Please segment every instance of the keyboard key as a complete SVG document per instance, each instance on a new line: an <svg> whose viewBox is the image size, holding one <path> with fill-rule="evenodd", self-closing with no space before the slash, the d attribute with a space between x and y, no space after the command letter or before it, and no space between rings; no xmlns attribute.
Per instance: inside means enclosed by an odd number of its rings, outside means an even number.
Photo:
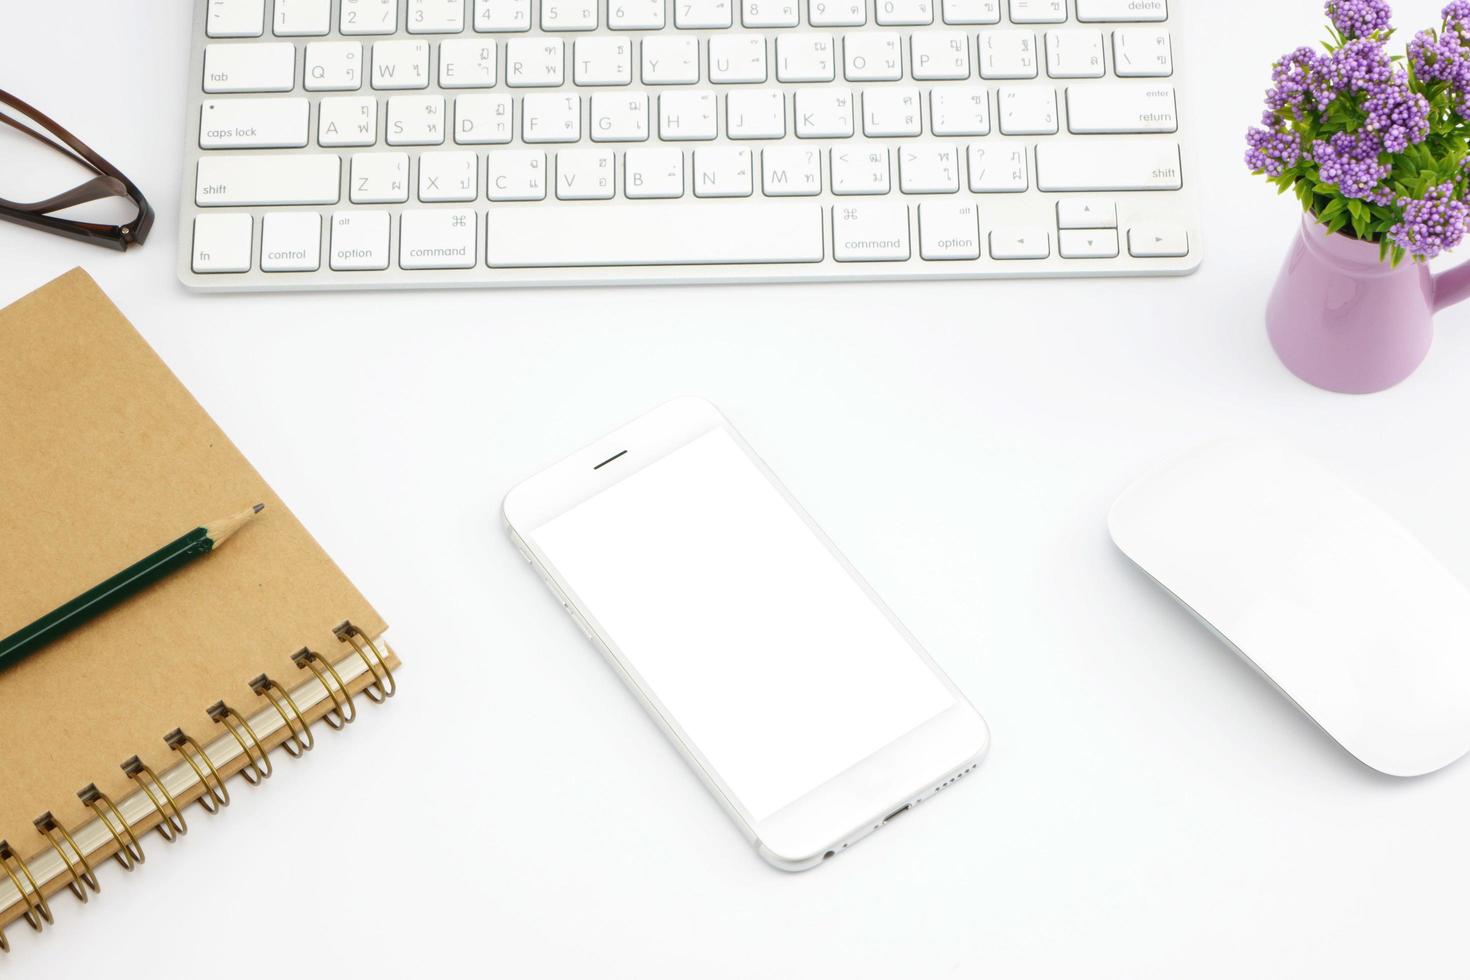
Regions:
<svg viewBox="0 0 1470 980"><path fill-rule="evenodd" d="M1020 143L995 141L982 144L971 143L968 149L969 189L976 193L1015 193L1027 191L1029 185L1026 146Z"/></svg>
<svg viewBox="0 0 1470 980"><path fill-rule="evenodd" d="M696 149L693 156L693 184L695 197L704 198L737 197L750 197L753 190L753 175L751 151L746 147L709 146Z"/></svg>
<svg viewBox="0 0 1470 980"><path fill-rule="evenodd" d="M807 196L819 194L822 186L821 177L820 152L817 148L788 145L769 146L762 150L762 163L763 173L762 188L764 195L772 197L797 196Z"/></svg>
<svg viewBox="0 0 1470 980"><path fill-rule="evenodd" d="M713 36L708 40L709 64L709 78L711 82L737 84L766 82L768 75L766 63L765 39L758 35L728 35L724 36Z"/></svg>
<svg viewBox="0 0 1470 980"><path fill-rule="evenodd" d="M742 0L741 7L742 25L747 28L783 28L796 27L798 23L798 12L796 0Z"/></svg>
<svg viewBox="0 0 1470 980"><path fill-rule="evenodd" d="M464 145L496 144L509 143L514 136L512 99L508 96L498 95L460 95L455 100L455 142Z"/></svg>
<svg viewBox="0 0 1470 980"><path fill-rule="evenodd" d="M1034 78L1038 75L1035 34L1029 31L1007 30L992 30L979 33L980 77L987 79L1013 79Z"/></svg>
<svg viewBox="0 0 1470 980"><path fill-rule="evenodd" d="M206 35L213 38L258 37L264 34L264 20L265 0L207 0Z"/></svg>
<svg viewBox="0 0 1470 980"><path fill-rule="evenodd" d="M852 201L833 206L833 258L839 262L902 261L910 257L908 206L898 202L868 202Z"/></svg>
<svg viewBox="0 0 1470 980"><path fill-rule="evenodd" d="M382 270L388 267L390 244L390 217L387 211L356 210L335 212L331 218L330 268L341 271L368 270Z"/></svg>
<svg viewBox="0 0 1470 980"><path fill-rule="evenodd" d="M732 139L776 139L786 135L785 113L785 93L779 90L763 89L728 93L726 103L726 124L728 137Z"/></svg>
<svg viewBox="0 0 1470 980"><path fill-rule="evenodd" d="M967 25L998 24L1000 20L1000 0L942 0L941 15L944 23L952 25Z"/></svg>
<svg viewBox="0 0 1470 980"><path fill-rule="evenodd" d="M407 153L397 152L357 153L351 159L350 187L349 198L354 203L403 203L409 199L409 159Z"/></svg>
<svg viewBox="0 0 1470 980"><path fill-rule="evenodd" d="M1144 140L1098 140L1094 139L1056 143L1041 142L1036 148L1037 187L1046 192L1083 191L1177 190L1182 187L1179 147L1175 142Z"/></svg>
<svg viewBox="0 0 1470 980"><path fill-rule="evenodd" d="M676 198L683 196L683 154L681 150L666 148L652 149L630 149L624 155L624 195L630 199Z"/></svg>
<svg viewBox="0 0 1470 980"><path fill-rule="evenodd" d="M439 45L439 64L438 75L440 87L448 89L494 87L497 79L497 67L496 46L492 40L469 38L444 40Z"/></svg>
<svg viewBox="0 0 1470 980"><path fill-rule="evenodd" d="M850 89L824 86L797 89L794 98L797 136L804 138L848 138L854 135L853 108L853 95Z"/></svg>
<svg viewBox="0 0 1470 980"><path fill-rule="evenodd" d="M594 31L598 25L598 0L541 0L541 26L543 31Z"/></svg>
<svg viewBox="0 0 1470 980"><path fill-rule="evenodd" d="M529 30L531 19L531 0L473 0L474 8L473 28L478 32L520 32Z"/></svg>
<svg viewBox="0 0 1470 980"><path fill-rule="evenodd" d="M902 76L902 65L900 49L900 35L892 33L858 32L846 35L843 39L844 77L849 81L880 81L899 80Z"/></svg>
<svg viewBox="0 0 1470 980"><path fill-rule="evenodd" d="M573 94L551 93L527 94L522 100L522 140L527 143L576 142L581 138L581 97Z"/></svg>
<svg viewBox="0 0 1470 980"><path fill-rule="evenodd" d="M441 145L445 139L446 116L445 101L442 96L395 96L387 100L388 123L386 139L387 145Z"/></svg>
<svg viewBox="0 0 1470 980"><path fill-rule="evenodd" d="M1170 35L1167 31L1149 28L1116 30L1113 35L1114 71L1120 77L1164 77L1172 75L1173 67Z"/></svg>
<svg viewBox="0 0 1470 980"><path fill-rule="evenodd" d="M201 111L200 146L206 149L237 148L270 148L303 147L307 145L309 116L309 104L306 98L238 98L204 103Z"/></svg>
<svg viewBox="0 0 1470 980"><path fill-rule="evenodd" d="M644 84L696 84L700 77L698 41L695 37L664 36L653 36L641 40L642 61L641 78Z"/></svg>
<svg viewBox="0 0 1470 980"><path fill-rule="evenodd" d="M1047 58L1048 75L1053 78L1097 78L1105 75L1102 34L1096 31L1064 30L1047 32L1045 39Z"/></svg>
<svg viewBox="0 0 1470 980"><path fill-rule="evenodd" d="M333 154L214 155L199 159L196 177L196 204L203 207L236 206L336 204L339 199L341 159Z"/></svg>
<svg viewBox="0 0 1470 980"><path fill-rule="evenodd" d="M1026 86L1002 86L998 93L998 118L1001 133L1007 135L1050 135L1058 132L1058 116L1055 90L1048 87Z"/></svg>
<svg viewBox="0 0 1470 980"><path fill-rule="evenodd" d="M632 41L628 38L613 36L579 38L575 43L573 53L574 83L581 86L600 85L628 85L632 76Z"/></svg>
<svg viewBox="0 0 1470 980"><path fill-rule="evenodd" d="M302 272L317 271L320 267L321 235L321 216L314 212L276 212L265 215L262 224L262 237L260 265L263 272Z"/></svg>
<svg viewBox="0 0 1470 980"><path fill-rule="evenodd" d="M1059 253L1064 259L1087 259L1116 258L1119 254L1119 244L1116 229L1086 229L1082 230L1059 230Z"/></svg>
<svg viewBox="0 0 1470 980"><path fill-rule="evenodd" d="M1161 223L1149 223L1134 226L1129 232L1129 253L1135 257L1183 257L1189 254L1188 232L1184 229L1176 225Z"/></svg>
<svg viewBox="0 0 1470 980"><path fill-rule="evenodd" d="M339 22L340 33L344 35L381 35L395 33L398 23L398 0L342 0Z"/></svg>
<svg viewBox="0 0 1470 980"><path fill-rule="evenodd" d="M331 24L331 0L274 0L273 34L280 37L323 36L329 33Z"/></svg>
<svg viewBox="0 0 1470 980"><path fill-rule="evenodd" d="M513 87L552 87L561 85L564 77L564 42L559 39L535 38L518 39L506 41L506 85Z"/></svg>
<svg viewBox="0 0 1470 980"><path fill-rule="evenodd" d="M465 8L465 0L408 0L407 29L410 34L460 33L464 30Z"/></svg>
<svg viewBox="0 0 1470 980"><path fill-rule="evenodd" d="M969 46L966 33L956 31L936 31L932 32L915 32L911 37L911 72L915 80L951 80L964 79L970 76Z"/></svg>
<svg viewBox="0 0 1470 980"><path fill-rule="evenodd" d="M478 155L470 151L431 151L420 154L418 161L418 199L425 203L474 201L478 195Z"/></svg>
<svg viewBox="0 0 1470 980"><path fill-rule="evenodd" d="M305 73L304 88L309 91L355 91L361 88L363 73L363 55L361 42L310 42L305 47Z"/></svg>
<svg viewBox="0 0 1470 980"><path fill-rule="evenodd" d="M678 29L723 29L732 27L732 0L673 0L675 25Z"/></svg>
<svg viewBox="0 0 1470 980"><path fill-rule="evenodd" d="M819 262L824 255L823 208L820 204L793 201L732 206L657 204L538 209L520 208L491 209L487 217L487 264L494 268L777 263Z"/></svg>
<svg viewBox="0 0 1470 980"><path fill-rule="evenodd" d="M1029 226L994 228L990 234L990 253L993 258L1001 260L1034 260L1045 259L1050 256L1050 234L1045 229Z"/></svg>
<svg viewBox="0 0 1470 980"><path fill-rule="evenodd" d="M665 11L664 0L610 0L608 7L608 28L615 30L659 30L665 28Z"/></svg>
<svg viewBox="0 0 1470 980"><path fill-rule="evenodd" d="M980 258L980 241L978 229L978 208L973 201L925 201L919 205L918 214L921 258L933 261L971 260Z"/></svg>
<svg viewBox="0 0 1470 980"><path fill-rule="evenodd" d="M1069 131L1080 134L1147 133L1172 133L1178 130L1175 94L1172 86L1155 83L1114 83L1070 85L1067 91Z"/></svg>
<svg viewBox="0 0 1470 980"><path fill-rule="evenodd" d="M1167 17L1166 0L1075 0L1077 21L1082 22L1127 22L1164 21Z"/></svg>
<svg viewBox="0 0 1470 980"><path fill-rule="evenodd" d="M247 273L251 267L253 220L249 214L207 214L198 216L194 220L191 266L195 273Z"/></svg>
<svg viewBox="0 0 1470 980"><path fill-rule="evenodd" d="M427 42L406 40L378 41L372 45L372 88L379 90L398 90L427 88L429 81L429 46Z"/></svg>
<svg viewBox="0 0 1470 980"><path fill-rule="evenodd" d="M487 153L487 196L492 201L509 201L542 200L546 198L546 160L544 152L528 150L497 150ZM529 213L542 214L538 211Z"/></svg>
<svg viewBox="0 0 1470 980"><path fill-rule="evenodd" d="M288 42L258 44L210 44L205 46L203 90L207 93L267 92L290 92L294 86L295 46Z"/></svg>
<svg viewBox="0 0 1470 980"><path fill-rule="evenodd" d="M1057 201L1058 229L1084 229L1117 228L1116 206L1112 200L1093 198L1069 198Z"/></svg>
<svg viewBox="0 0 1470 980"><path fill-rule="evenodd" d="M907 137L920 135L921 129L921 99L917 88L871 88L863 92L862 100L864 134L869 137Z"/></svg>
<svg viewBox="0 0 1470 980"><path fill-rule="evenodd" d="M1067 20L1067 7L1066 0L1010 0L1010 20L1016 24L1062 23Z"/></svg>
<svg viewBox="0 0 1470 980"><path fill-rule="evenodd" d="M875 0L876 8L876 22L881 26L914 26L932 24L934 15L932 0Z"/></svg>
<svg viewBox="0 0 1470 980"><path fill-rule="evenodd" d="M475 267L477 259L477 214L474 210L433 209L404 211L400 217L399 266L404 269L466 269Z"/></svg>
<svg viewBox="0 0 1470 980"><path fill-rule="evenodd" d="M839 195L879 195L889 193L891 184L887 147L878 144L851 143L830 148L830 168L833 193Z"/></svg>
<svg viewBox="0 0 1470 980"><path fill-rule="evenodd" d="M835 77L834 39L831 35L819 34L784 34L778 36L776 44L777 80L783 82L831 82Z"/></svg>
<svg viewBox="0 0 1470 980"><path fill-rule="evenodd" d="M813 27L846 27L861 26L866 23L866 0L808 0L808 23Z"/></svg>
<svg viewBox="0 0 1470 980"><path fill-rule="evenodd" d="M903 193L916 194L955 193L960 189L959 158L958 151L954 145L933 143L910 143L898 147L900 189Z"/></svg>
<svg viewBox="0 0 1470 980"><path fill-rule="evenodd" d="M644 92L595 92L591 97L590 124L592 128L591 137L594 142L642 142L649 138L649 96Z"/></svg>
<svg viewBox="0 0 1470 980"><path fill-rule="evenodd" d="M659 96L659 135L662 140L714 140L717 135L717 118L716 99L713 92L706 90L663 91Z"/></svg>
<svg viewBox="0 0 1470 980"><path fill-rule="evenodd" d="M930 130L936 136L984 136L990 132L989 98L988 90L982 87L955 87L948 86L932 88L930 98Z"/></svg>
<svg viewBox="0 0 1470 980"><path fill-rule="evenodd" d="M616 186L614 153L610 150L598 149L569 149L558 152L556 159L556 197L561 200L604 200L613 198Z"/></svg>

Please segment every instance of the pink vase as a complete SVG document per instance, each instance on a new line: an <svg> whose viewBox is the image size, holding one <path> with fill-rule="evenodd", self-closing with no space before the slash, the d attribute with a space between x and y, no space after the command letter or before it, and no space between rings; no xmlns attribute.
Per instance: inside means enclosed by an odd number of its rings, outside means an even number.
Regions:
<svg viewBox="0 0 1470 980"><path fill-rule="evenodd" d="M1386 390L1411 375L1426 357L1433 338L1433 313L1470 296L1470 261L1436 276L1424 264L1406 260L1396 269L1379 258L1379 245L1328 233L1311 217L1306 215L1290 249L1266 309L1268 335L1279 358L1298 377L1318 387L1339 392L1360 394Z"/></svg>

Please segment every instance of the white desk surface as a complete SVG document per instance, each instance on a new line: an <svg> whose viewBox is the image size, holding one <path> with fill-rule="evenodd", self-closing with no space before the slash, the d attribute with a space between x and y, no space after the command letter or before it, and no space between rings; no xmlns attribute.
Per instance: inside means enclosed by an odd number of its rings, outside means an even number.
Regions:
<svg viewBox="0 0 1470 980"><path fill-rule="evenodd" d="M90 905L56 898L57 925L39 937L16 925L4 970L23 977L156 977L155 951L210 976L729 978L1464 976L1470 892L1470 764L1410 782L1381 777L1354 762L1114 552L1103 523L1110 502L1132 477L1167 453L1225 433L1277 433L1317 455L1413 528L1461 576L1470 581L1470 456L1463 451L1470 359L1470 307L1445 313L1429 363L1400 389L1364 399L1330 395L1297 382L1275 360L1261 327L1264 302L1297 215L1239 163L1273 56L1323 35L1317 3L1191 3L1184 40L1192 65L1208 256L1201 274L1182 280L232 296L186 294L173 275L189 3L8 3L0 17L0 82L79 133L146 188L160 215L147 247L125 256L0 224L0 301L7 302L79 263L88 269L389 619L405 664L398 698L322 744L215 818L199 814L180 843L148 842L148 864L130 876L110 864ZM681 392L717 402L990 720L993 754L959 788L816 871L791 876L758 859L500 533L497 502L509 485L619 423ZM1436 22L1439 0L1397 4L1402 26Z"/></svg>

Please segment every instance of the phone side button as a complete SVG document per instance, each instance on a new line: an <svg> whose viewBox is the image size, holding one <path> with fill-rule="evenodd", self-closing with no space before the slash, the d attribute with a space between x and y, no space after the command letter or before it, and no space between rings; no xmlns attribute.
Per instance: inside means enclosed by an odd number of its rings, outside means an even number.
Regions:
<svg viewBox="0 0 1470 980"><path fill-rule="evenodd" d="M568 605L566 608L574 621L588 639L590 640L594 637L590 628L576 610Z"/></svg>

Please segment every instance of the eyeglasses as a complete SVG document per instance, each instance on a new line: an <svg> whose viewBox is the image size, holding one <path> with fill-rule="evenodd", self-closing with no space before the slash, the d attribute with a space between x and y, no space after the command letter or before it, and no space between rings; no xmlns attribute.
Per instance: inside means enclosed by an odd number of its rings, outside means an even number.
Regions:
<svg viewBox="0 0 1470 980"><path fill-rule="evenodd" d="M27 203L0 198L0 219L73 239L123 251L130 245L144 243L152 226L155 214L139 189L115 167L61 126L23 101L0 88L0 121L78 163L96 175L76 187L43 200ZM110 225L59 217L54 214L84 203L119 197L136 207L136 215L125 224Z"/></svg>

